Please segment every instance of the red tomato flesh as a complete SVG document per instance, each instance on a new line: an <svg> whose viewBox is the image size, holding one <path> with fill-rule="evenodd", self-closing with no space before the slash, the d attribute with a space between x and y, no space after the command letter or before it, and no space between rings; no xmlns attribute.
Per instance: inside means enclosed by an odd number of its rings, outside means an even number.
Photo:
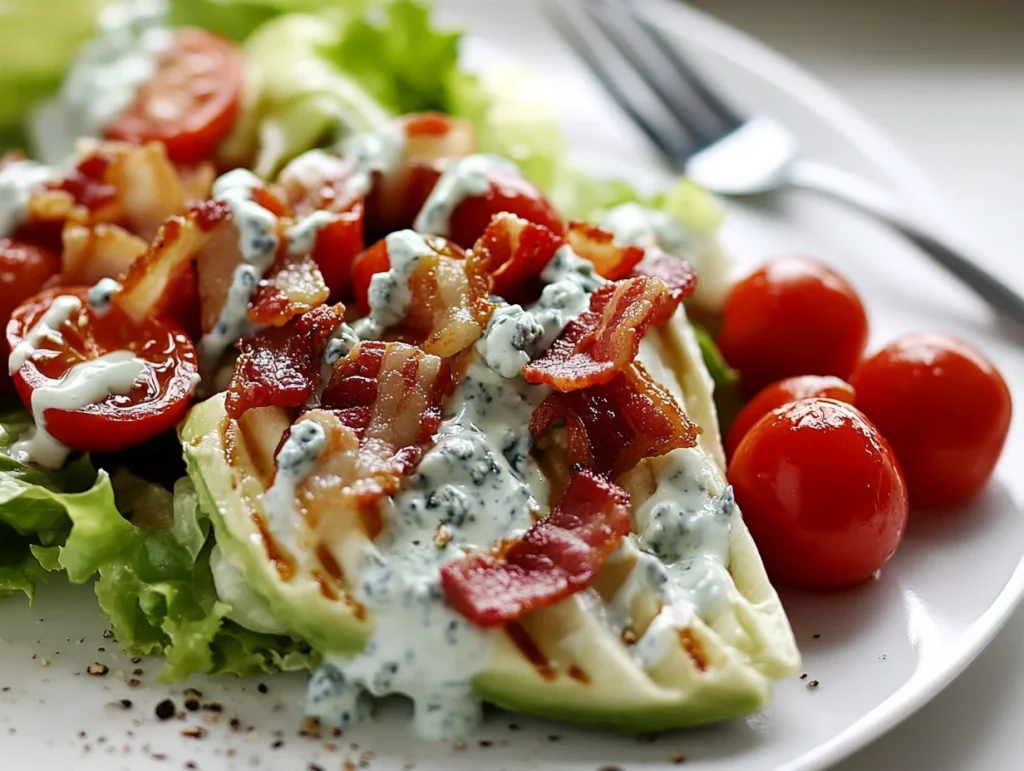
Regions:
<svg viewBox="0 0 1024 771"><path fill-rule="evenodd" d="M494 215L503 212L508 212L535 224L543 226L561 236L566 232L565 224L552 205L534 185L517 173L512 174L495 171L488 175L491 185L490 190L483 195L468 197L459 203L450 214L448 239L468 250L486 230Z"/></svg>
<svg viewBox="0 0 1024 771"><path fill-rule="evenodd" d="M787 256L772 260L733 287L726 299L723 311L723 322L717 343L725 359L741 373L741 383L745 393L752 394L769 383L796 375L831 375L847 379L858 364L867 342L868 324L864 308L854 289L837 273L821 262L803 256Z"/></svg>
<svg viewBox="0 0 1024 771"><path fill-rule="evenodd" d="M354 294L360 313L365 316L370 312L370 308L368 295L370 283L374 274L390 270L390 260L387 248L386 240L382 239L354 259L352 270L352 282Z"/></svg>
<svg viewBox="0 0 1024 771"><path fill-rule="evenodd" d="M128 350L148 364L127 395L112 395L97 403L73 410L47 409L44 416L47 431L57 440L75 449L90 452L110 452L135 446L171 428L182 418L189 407L194 380L198 372L195 350L189 337L172 322L164 319L151 319L137 325L115 307L102 317L96 315L87 301L88 287L46 289L17 308L7 328L7 341L12 349L22 342L30 330L59 296L70 295L82 300L82 308L60 327L60 339L45 339L38 344L38 350L13 377L21 401L31 410L31 398L35 389L58 383L74 365L120 350Z"/></svg>
<svg viewBox="0 0 1024 771"><path fill-rule="evenodd" d="M23 301L39 291L47 281L60 270L60 260L56 255L45 249L14 239L6 238L0 240L0 321L6 325L14 311ZM9 348L0 345L0 394L13 394L13 388L8 372Z"/></svg>
<svg viewBox="0 0 1024 771"><path fill-rule="evenodd" d="M976 495L990 479L1008 434L1012 411L1011 396L1005 381L992 363L966 343L939 333L914 333L898 338L859 366L851 380L857 392L856 404L875 424L891 444L905 473L911 501L916 506L936 507L955 506Z"/></svg>
<svg viewBox="0 0 1024 771"><path fill-rule="evenodd" d="M141 87L133 103L107 126L105 134L108 138L140 143L158 141L164 144L171 161L184 165L197 163L211 156L217 145L230 133L238 114L243 80L244 62L241 52L232 42L206 30L187 28L175 31L173 45L161 56L155 78Z"/></svg>
<svg viewBox="0 0 1024 771"><path fill-rule="evenodd" d="M728 468L728 476L769 575L775 580L801 588L819 590L842 588L868 579L893 556L902 538L908 514L907 490L896 457L878 430L854 406L831 399L812 398L788 404L771 412L756 423L737 448Z"/></svg>
<svg viewBox="0 0 1024 771"><path fill-rule="evenodd" d="M846 382L837 377L805 375L782 380L765 387L749 402L743 408L732 423L726 436L725 447L727 456L731 458L742 439L762 417L773 410L790 402L813 397L826 397L849 403L854 403L854 389Z"/></svg>

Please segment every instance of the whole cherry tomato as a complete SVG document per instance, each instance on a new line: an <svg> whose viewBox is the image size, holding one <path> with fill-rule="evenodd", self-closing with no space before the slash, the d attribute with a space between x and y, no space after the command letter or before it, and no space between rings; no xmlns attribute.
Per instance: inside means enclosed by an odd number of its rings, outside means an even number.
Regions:
<svg viewBox="0 0 1024 771"><path fill-rule="evenodd" d="M787 403L813 397L826 397L849 403L854 403L854 388L838 377L805 375L785 379L765 387L749 402L743 408L732 423L726 437L725 447L728 457L732 457L736 449L743 438L758 420L771 411Z"/></svg>
<svg viewBox="0 0 1024 771"><path fill-rule="evenodd" d="M752 427L735 452L727 471L737 499L770 576L780 582L807 589L834 589L865 581L887 562L900 544L908 514L907 490L896 457L878 430L854 406L831 399L812 398L784 405L767 414Z"/></svg>
<svg viewBox="0 0 1024 771"><path fill-rule="evenodd" d="M772 382L796 375L832 375L847 379L860 360L867 342L868 324L864 308L854 289L837 273L819 261L800 256L787 256L772 260L733 287L725 301L722 326L716 341L726 361L741 373L741 384L745 392L751 394Z"/></svg>
<svg viewBox="0 0 1024 771"><path fill-rule="evenodd" d="M966 343L939 333L914 333L898 338L858 367L851 380L856 390L856 404L875 423L894 449L905 474L912 503L916 506L952 506L963 502L979 492L991 476L1006 440L1011 420L1011 396L1005 381L992 363Z"/></svg>

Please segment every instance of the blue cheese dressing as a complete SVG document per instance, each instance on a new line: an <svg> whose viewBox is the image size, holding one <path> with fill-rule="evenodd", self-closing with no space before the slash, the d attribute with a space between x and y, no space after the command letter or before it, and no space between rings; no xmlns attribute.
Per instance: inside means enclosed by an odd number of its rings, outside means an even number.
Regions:
<svg viewBox="0 0 1024 771"><path fill-rule="evenodd" d="M355 334L361 339L379 339L386 329L402 320L412 299L408 284L409 279L421 259L437 256L422 235L411 230L403 230L389 234L385 240L391 269L375 274L371 279L368 291L369 314L355 323L354 328Z"/></svg>
<svg viewBox="0 0 1024 771"><path fill-rule="evenodd" d="M5 165L0 171L0 238L6 238L12 235L23 223L28 213L29 202L32 191L56 179L58 175L54 169L29 160L18 160Z"/></svg>
<svg viewBox="0 0 1024 771"><path fill-rule="evenodd" d="M267 526L276 543L293 555L299 552L296 534L302 522L296 504L298 486L314 470L316 463L324 448L326 437L323 426L311 420L300 420L292 426L288 438L281 447L275 459L276 472L271 486L264 495L263 506L267 519Z"/></svg>
<svg viewBox="0 0 1024 771"><path fill-rule="evenodd" d="M449 165L436 184L415 220L414 229L420 232L446 237L450 236L450 220L454 211L465 199L484 195L490 191L493 175L519 175L518 167L510 161L493 155L475 154L456 160Z"/></svg>

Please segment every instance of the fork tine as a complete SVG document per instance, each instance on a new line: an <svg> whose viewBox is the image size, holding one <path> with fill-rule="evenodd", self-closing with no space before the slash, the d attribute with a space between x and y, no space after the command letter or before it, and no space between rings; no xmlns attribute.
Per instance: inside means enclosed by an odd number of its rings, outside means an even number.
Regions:
<svg viewBox="0 0 1024 771"><path fill-rule="evenodd" d="M612 66L601 57L594 44L583 35L559 2L547 2L542 5L545 13L563 39L578 55L616 103L647 136L657 148L676 164L681 166L701 148L694 139L683 133L682 127L670 128L662 124L647 107L642 106L636 96L621 83Z"/></svg>
<svg viewBox="0 0 1024 771"><path fill-rule="evenodd" d="M669 39L664 32L655 26L647 16L635 9L633 0L624 0L631 14L642 28L646 30L650 38L663 56L671 63L678 73L701 98L710 110L714 111L722 121L729 124L732 130L744 124L745 118L730 107L680 52L678 45Z"/></svg>
<svg viewBox="0 0 1024 771"><path fill-rule="evenodd" d="M655 37L651 26L642 22L637 12L624 0L594 0L583 4L587 13L643 81L664 103L666 107L702 146L710 145L739 126L739 119L712 94L703 82L693 83L693 72L663 36Z"/></svg>

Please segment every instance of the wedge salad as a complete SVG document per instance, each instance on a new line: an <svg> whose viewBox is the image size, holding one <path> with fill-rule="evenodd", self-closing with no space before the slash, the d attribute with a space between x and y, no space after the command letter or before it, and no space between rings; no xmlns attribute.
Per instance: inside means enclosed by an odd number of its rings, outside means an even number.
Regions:
<svg viewBox="0 0 1024 771"><path fill-rule="evenodd" d="M120 644L132 653L164 656L163 677L309 670L307 714L331 725L351 725L371 713L374 698L400 693L413 700L415 731L432 739L466 736L483 718L483 705L625 732L650 732L722 720L765 708L774 682L797 672L800 659L788 622L740 510L749 499L772 572L797 585L838 586L867 578L896 551L908 512L904 476L889 444L854 406L853 388L835 377L800 382L749 402L728 437L737 488L728 483L716 396L731 413L760 386L788 375L851 376L867 338L856 311L829 327L828 353L852 334L851 367L774 357L786 371L762 375L745 353L764 349L737 312L730 263L714 236L723 216L717 202L685 180L655 195L574 168L550 112L541 102L523 110L525 83L460 70L457 33L437 28L417 0L211 0L88 2L56 20L48 2L26 2L18 23L61 26L66 52L0 54L34 99L0 115L0 134L13 148L0 163L0 313L7 321L9 410L0 418L0 592L33 595L52 572L90 582ZM763 468L809 425L825 477L835 481L831 437L847 429L857 436L845 474L867 476L873 496L851 497L845 509L806 491L800 505L851 513L850 533L871 521L873 537L854 558L834 549L835 522L798 533L763 487ZM1010 416L1006 408L990 420L995 463ZM873 392L880 416L890 408L884 365ZM737 375L694 316L714 328ZM785 555L807 546L824 555L819 563Z"/></svg>

